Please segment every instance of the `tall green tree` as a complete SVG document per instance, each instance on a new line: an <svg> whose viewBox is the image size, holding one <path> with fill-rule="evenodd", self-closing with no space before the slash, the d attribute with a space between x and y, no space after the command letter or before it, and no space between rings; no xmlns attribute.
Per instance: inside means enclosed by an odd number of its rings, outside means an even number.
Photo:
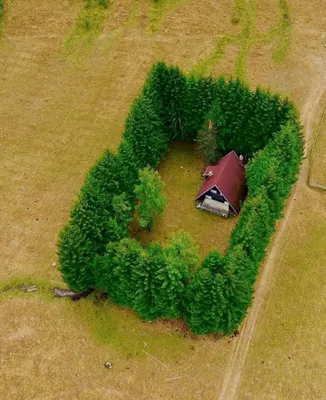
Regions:
<svg viewBox="0 0 326 400"><path fill-rule="evenodd" d="M87 177L78 199L71 211L71 220L61 233L59 239L59 257L61 272L65 281L72 290L84 290L94 286L93 259L98 254L104 254L107 243L113 240L119 240L127 234L127 230L131 217L131 206L122 194L119 198L120 191L119 182L119 171L115 156L107 150ZM116 204L118 200L123 210L123 214Z"/></svg>
<svg viewBox="0 0 326 400"><path fill-rule="evenodd" d="M163 251L161 247L157 243L153 243L143 252L138 264L134 270L135 288L136 292L133 307L134 309L141 318L147 320L153 320L160 317L162 312L162 309L159 303L157 292L160 290L161 284L155 277L159 269L165 265L165 261Z"/></svg>
<svg viewBox="0 0 326 400"><path fill-rule="evenodd" d="M135 270L141 262L143 256L145 252L140 243L134 239L126 238L118 242L113 242L109 244L105 255L96 259L95 264L95 272L96 288L105 291L116 304L127 306L132 308L136 294L136 287Z"/></svg>
<svg viewBox="0 0 326 400"><path fill-rule="evenodd" d="M139 223L141 227L150 230L153 228L154 220L158 215L164 211L167 201L166 197L164 196L162 192L164 185L160 178L159 174L148 167L147 167L139 172L139 183L135 189L135 193L138 200L138 204L136 206L136 210L139 215Z"/></svg>
<svg viewBox="0 0 326 400"><path fill-rule="evenodd" d="M199 268L194 277L187 287L187 307L185 315L185 320L190 327L193 333L198 334L216 333L223 331L223 318L225 306L224 288L225 282L225 278L220 274L216 274L205 268Z"/></svg>

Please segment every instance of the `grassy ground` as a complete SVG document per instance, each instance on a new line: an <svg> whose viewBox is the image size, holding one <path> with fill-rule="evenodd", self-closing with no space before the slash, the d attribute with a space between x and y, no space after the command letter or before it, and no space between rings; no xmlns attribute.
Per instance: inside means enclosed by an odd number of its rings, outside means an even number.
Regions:
<svg viewBox="0 0 326 400"><path fill-rule="evenodd" d="M100 25L90 41L75 30L86 3L81 0L38 1L6 0L0 44L0 96L3 100L0 108L1 204L0 254L1 258L0 280L30 277L48 282L60 282L60 275L52 263L56 261L56 244L58 232L67 220L70 206L79 190L86 172L107 146L115 149L119 143L127 111L153 62L162 60L199 73L235 73L246 78L251 86L260 84L291 96L301 110L313 87L318 85L326 67L323 33L326 25L323 2L298 0L290 4L290 25L283 26L286 3L280 0L236 1L234 6L227 0L204 2L200 0L172 1L155 9L143 0L124 0L111 2ZM214 399L221 385L231 345L227 340L183 338L173 325L143 324L129 311L119 309L108 303L94 305L93 298L77 303L54 300L44 295L15 293L0 297L1 366L0 393L4 399L106 398L173 399ZM289 235L289 247L282 250L282 257L269 299L269 307L264 310L253 351L245 368L245 380L239 394L245 398L279 398L295 391L306 398L317 398L324 391L323 380L316 380L324 370L321 359L323 338L323 319L319 317L325 304L320 292L325 255L321 247L322 239L324 200L300 187L301 199ZM215 57L220 38L236 38L226 43L222 56ZM172 151L167 162L179 169L178 157L187 159L186 152L175 158ZM286 356L289 345L297 360L290 367ZM273 366L260 373L261 355ZM113 369L105 370L102 364L108 360L114 363ZM171 217L170 226L174 225L175 213L172 208L166 211ZM143 349L167 365L168 369L144 353ZM284 328L277 318L277 310L287 321ZM175 179L164 171L164 163L161 172L167 182ZM319 306L311 295L316 289L320 296ZM177 225L183 227L186 222L180 218ZM314 240L321 245L311 250ZM290 375L292 367L299 377ZM265 345L274 337L271 348ZM170 382L165 379L183 376ZM66 45L73 36L68 52ZM207 215L202 213L200 218L208 219Z"/></svg>
<svg viewBox="0 0 326 400"><path fill-rule="evenodd" d="M168 199L167 207L156 223L152 232L149 233L142 230L134 231L134 235L146 245L153 240L163 243L167 241L169 234L182 229L190 234L199 246L200 252L203 257L212 249L216 248L223 252L226 250L231 232L237 220L236 216L225 219L217 216L215 216L195 208L195 198L203 182L203 178L202 174L205 168L202 158L197 155L194 145L185 143L173 143L170 147L167 157L161 164L159 168L159 172L162 179L166 186L164 192Z"/></svg>
<svg viewBox="0 0 326 400"><path fill-rule="evenodd" d="M284 241L276 258L274 275L258 321L254 337L249 349L237 396L238 399L260 399L263 393L265 399L291 399L295 398L310 399L324 399L326 391L325 375L326 371L326 354L325 341L326 321L325 317L326 311L326 277L325 266L326 256L325 252L326 244L326 197L324 193L315 191L300 183L300 194L296 197L293 212L295 217L291 219L284 235Z"/></svg>
<svg viewBox="0 0 326 400"><path fill-rule="evenodd" d="M325 119L326 110L323 109L321 113L320 119L320 123L316 128L316 138L312 152L311 175L310 177L311 181L320 185L326 186L326 150L325 152L326 146L326 117Z"/></svg>

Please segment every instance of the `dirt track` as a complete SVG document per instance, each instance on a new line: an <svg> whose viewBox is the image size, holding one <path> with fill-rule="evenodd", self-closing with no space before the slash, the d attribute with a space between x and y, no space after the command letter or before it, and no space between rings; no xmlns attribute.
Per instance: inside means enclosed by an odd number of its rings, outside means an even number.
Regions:
<svg viewBox="0 0 326 400"><path fill-rule="evenodd" d="M221 391L219 394L219 400L230 400L236 398L237 390L245 362L248 349L253 337L258 317L268 289L271 276L275 267L275 260L278 253L279 245L281 242L289 220L292 214L294 202L300 190L300 186L308 183L309 171L310 165L308 157L314 131L314 124L317 113L321 105L320 102L326 92L326 75L311 93L306 101L302 111L302 121L304 126L306 143L305 150L305 158L302 165L298 181L292 194L288 202L284 218L281 222L271 245L271 249L266 259L259 278L255 294L255 299L246 319L242 326L240 336L235 342L227 369L225 375Z"/></svg>

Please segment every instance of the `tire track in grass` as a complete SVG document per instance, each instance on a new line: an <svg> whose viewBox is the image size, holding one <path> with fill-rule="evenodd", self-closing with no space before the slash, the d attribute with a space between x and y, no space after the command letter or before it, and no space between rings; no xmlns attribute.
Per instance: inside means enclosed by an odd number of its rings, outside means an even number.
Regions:
<svg viewBox="0 0 326 400"><path fill-rule="evenodd" d="M255 294L255 298L246 318L241 327L241 334L234 342L233 349L225 375L222 387L219 396L219 400L231 400L236 398L237 390L241 377L249 347L253 337L258 317L265 298L269 288L270 282L274 269L280 246L291 215L292 217L294 201L297 195L299 186L297 183L292 194L289 199L284 214L285 216L275 234L270 247L271 249L266 258L259 277L257 283ZM305 153L305 159L301 167L298 181L302 184L308 184L308 180L310 164L308 155L314 130L314 123L320 104L322 98L326 92L326 76L321 83L311 93L306 102L302 112L302 119L305 129L305 138L306 142Z"/></svg>
<svg viewBox="0 0 326 400"><path fill-rule="evenodd" d="M241 31L239 35L221 35L215 44L214 49L209 55L199 61L193 68L191 72L196 75L209 75L215 66L219 64L226 52L227 45L237 45L239 48L239 52L235 61L234 74L242 80L246 80L248 55L251 48L258 44L267 44L275 42L275 48L272 54L272 58L274 62L282 62L285 58L289 49L291 37L291 29L290 12L288 0L279 0L280 17L280 21L278 25L265 35L258 35L256 31L256 18L257 0L235 0L234 5L232 22L236 23L240 23Z"/></svg>

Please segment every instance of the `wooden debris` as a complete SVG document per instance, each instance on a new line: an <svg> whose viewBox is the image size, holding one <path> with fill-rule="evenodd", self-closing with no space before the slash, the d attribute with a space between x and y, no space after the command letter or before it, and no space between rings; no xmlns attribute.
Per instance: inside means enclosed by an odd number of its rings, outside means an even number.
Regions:
<svg viewBox="0 0 326 400"><path fill-rule="evenodd" d="M183 378L183 376L177 376L175 377L169 378L164 381L165 382L167 382Z"/></svg>
<svg viewBox="0 0 326 400"><path fill-rule="evenodd" d="M150 357L159 363L163 366L168 369L170 369L170 368L158 359L157 358L153 356L149 353L143 349L142 351Z"/></svg>
<svg viewBox="0 0 326 400"><path fill-rule="evenodd" d="M57 297L62 298L67 297L74 301L77 301L88 296L93 290L94 289L89 289L85 291L81 292L75 292L68 289L63 289L55 288L54 291L54 295Z"/></svg>
<svg viewBox="0 0 326 400"><path fill-rule="evenodd" d="M22 285L18 288L22 291L27 292L32 292L39 291L39 288L35 285L30 286Z"/></svg>

